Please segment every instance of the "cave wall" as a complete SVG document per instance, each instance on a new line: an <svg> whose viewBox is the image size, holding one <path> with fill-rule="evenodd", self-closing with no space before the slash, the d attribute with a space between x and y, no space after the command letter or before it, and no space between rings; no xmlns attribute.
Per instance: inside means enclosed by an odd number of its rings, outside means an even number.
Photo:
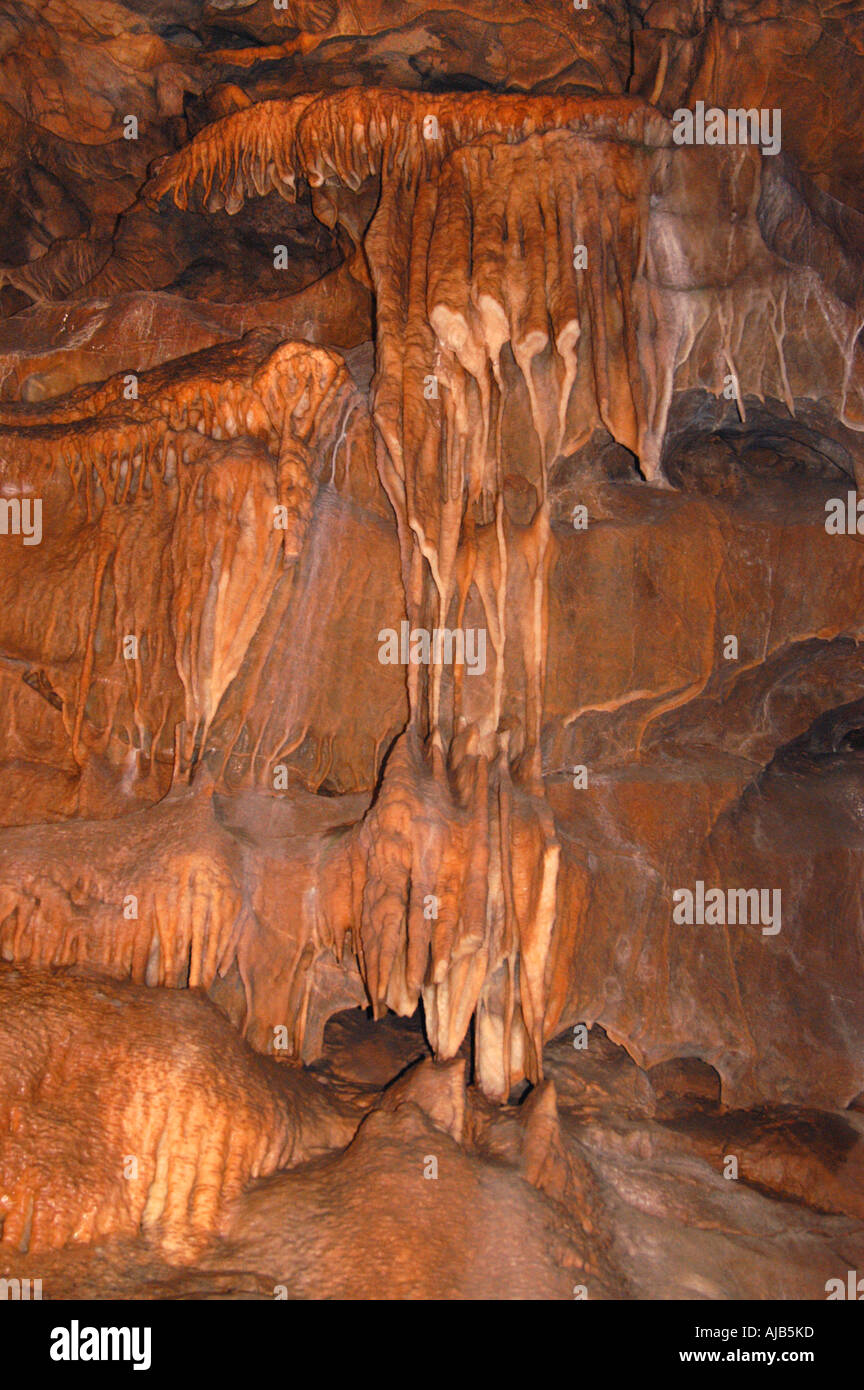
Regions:
<svg viewBox="0 0 864 1390"><path fill-rule="evenodd" d="M2 8L0 218L0 758L0 958L9 967L150 987L167 1019L171 991L204 990L253 1051L284 1063L321 1063L328 1020L350 1007L421 1019L436 1061L463 1059L480 1094L502 1105L523 1083L543 1087L545 1049L566 1030L599 1027L643 1071L687 1058L715 1068L723 1105L846 1108L864 1091L861 776L864 756L863 581L856 488L864 481L863 212L864 10L813 2L564 5L267 3L12 2ZM753 108L756 139L682 141L680 112ZM275 1137L267 1154L232 1153L230 1188L290 1162ZM442 630L470 639L463 662L422 635ZM120 1229L110 1192L86 1231ZM717 899L702 922L682 920L685 898ZM282 1136L281 1110L261 1080L267 1127ZM71 1228L47 1212L48 1244L62 1244ZM730 921L732 896L749 892L747 921Z"/></svg>

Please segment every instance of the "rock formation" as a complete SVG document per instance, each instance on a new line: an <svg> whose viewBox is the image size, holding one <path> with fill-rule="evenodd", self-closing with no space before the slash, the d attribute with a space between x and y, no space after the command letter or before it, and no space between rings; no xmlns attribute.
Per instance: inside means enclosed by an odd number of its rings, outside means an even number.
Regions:
<svg viewBox="0 0 864 1390"><path fill-rule="evenodd" d="M0 264L0 1274L42 1277L51 1297L628 1298L816 1298L864 1252L862 858L864 423L863 21L857 8L799 0L754 7L734 1L439 6L210 0L203 4L14 1L3 10L0 109L5 138Z"/></svg>

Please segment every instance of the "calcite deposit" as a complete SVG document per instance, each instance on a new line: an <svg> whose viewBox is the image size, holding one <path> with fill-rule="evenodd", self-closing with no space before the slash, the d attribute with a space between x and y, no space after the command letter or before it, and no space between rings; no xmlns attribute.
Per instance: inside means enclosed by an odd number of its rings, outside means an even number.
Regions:
<svg viewBox="0 0 864 1390"><path fill-rule="evenodd" d="M15 0L0 7L0 915L0 1277L41 1280L48 1299L817 1299L864 1260L864 565L864 206L864 8L821 0L541 3L212 0Z"/></svg>

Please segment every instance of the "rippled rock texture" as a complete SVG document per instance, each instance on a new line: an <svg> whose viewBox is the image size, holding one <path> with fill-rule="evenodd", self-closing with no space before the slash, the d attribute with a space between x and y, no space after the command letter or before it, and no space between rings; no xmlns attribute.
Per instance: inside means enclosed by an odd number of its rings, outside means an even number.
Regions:
<svg viewBox="0 0 864 1390"><path fill-rule="evenodd" d="M0 771L0 1276L43 1279L47 1298L817 1298L864 1259L864 675L859 648L864 620L864 298L864 7L813 3L423 4L12 0L0 8Z"/></svg>

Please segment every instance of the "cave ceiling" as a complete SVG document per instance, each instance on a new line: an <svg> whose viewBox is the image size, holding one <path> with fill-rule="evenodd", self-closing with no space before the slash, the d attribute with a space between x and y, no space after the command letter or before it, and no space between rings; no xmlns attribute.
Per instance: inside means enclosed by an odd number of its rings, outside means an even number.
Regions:
<svg viewBox="0 0 864 1390"><path fill-rule="evenodd" d="M864 1257L864 446L864 5L823 0L454 0L1 0L0 47L0 1276L42 1283L51 1299L819 1299Z"/></svg>

